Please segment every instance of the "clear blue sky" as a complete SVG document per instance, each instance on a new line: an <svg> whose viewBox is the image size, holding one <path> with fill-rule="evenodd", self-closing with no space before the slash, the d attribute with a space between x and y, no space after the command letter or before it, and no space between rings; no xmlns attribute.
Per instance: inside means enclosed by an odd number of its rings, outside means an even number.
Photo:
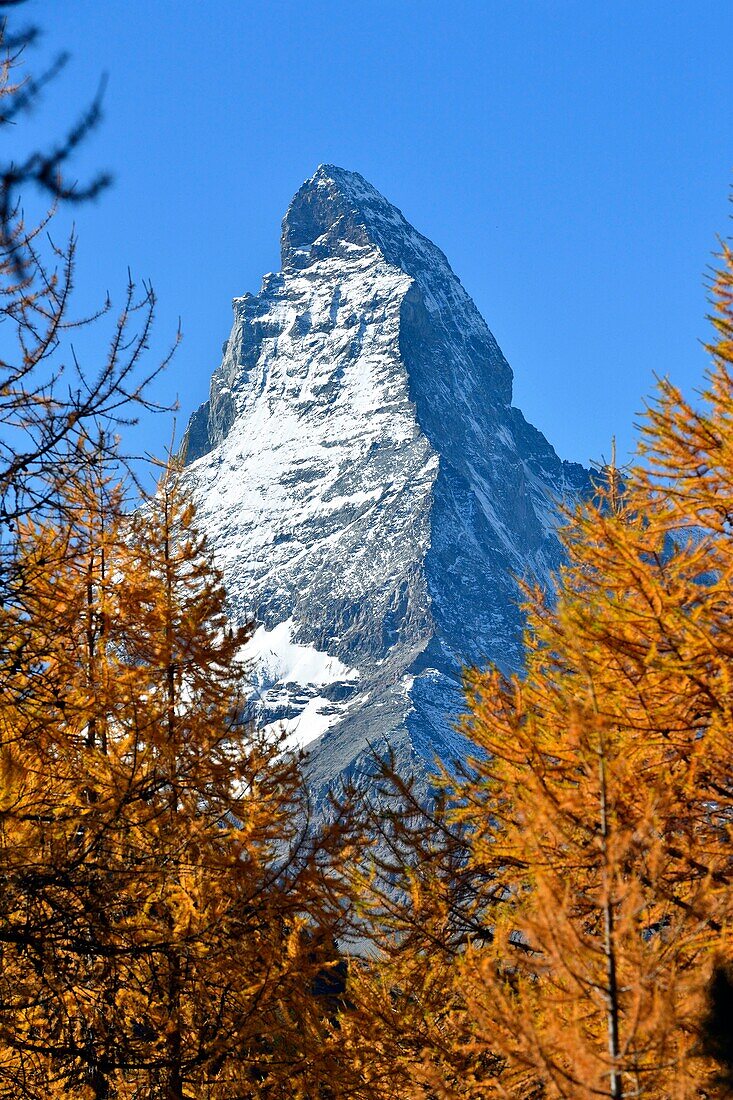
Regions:
<svg viewBox="0 0 733 1100"><path fill-rule="evenodd" d="M45 30L43 53L69 48L72 62L33 124L24 123L25 141L57 131L94 92L100 73L108 73L104 123L78 162L79 177L95 166L112 169L116 185L98 204L76 213L80 242L79 293L88 302L94 289L120 295L128 264L135 275L153 280L160 302L156 346L162 348L181 316L185 339L158 393L180 400L179 428L204 397L231 323L231 297L258 289L263 272L278 269L279 224L291 195L321 161L360 171L442 248L489 323L515 372L515 401L563 456L585 462L607 454L614 433L622 455L632 446L634 419L653 386L653 373L667 373L689 392L700 384L706 360L699 341L707 336L704 272L718 235L730 233L728 194L733 175L733 3L708 0L451 0L227 0L30 0L19 12ZM169 421L150 418L138 434L139 445L159 451L171 435Z"/></svg>

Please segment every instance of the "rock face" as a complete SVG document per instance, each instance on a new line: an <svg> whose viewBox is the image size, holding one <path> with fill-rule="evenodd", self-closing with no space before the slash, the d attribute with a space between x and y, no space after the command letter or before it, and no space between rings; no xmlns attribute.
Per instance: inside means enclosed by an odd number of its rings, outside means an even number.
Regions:
<svg viewBox="0 0 733 1100"><path fill-rule="evenodd" d="M508 670L520 667L521 627L516 576L529 576L546 583L562 559L556 532L558 501L570 502L589 489L589 474L582 466L561 461L544 437L511 405L512 373L493 336L443 254L358 174L323 165L296 193L282 224L282 272L265 276L260 293L234 299L234 325L211 383L210 399L192 415L184 442L187 478L224 574L234 618L255 617L260 625L250 646L259 721L284 726L296 741L309 745L308 768L313 789L321 793L338 775L362 775L372 749L391 743L401 767L421 770L437 756L448 761L466 750L451 725L461 707L460 674L464 664L494 662Z"/></svg>

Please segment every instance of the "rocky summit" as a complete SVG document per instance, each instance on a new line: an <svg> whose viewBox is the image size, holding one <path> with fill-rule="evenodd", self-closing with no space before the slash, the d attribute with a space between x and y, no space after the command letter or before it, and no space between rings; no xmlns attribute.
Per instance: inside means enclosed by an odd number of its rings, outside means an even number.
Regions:
<svg viewBox="0 0 733 1100"><path fill-rule="evenodd" d="M549 583L563 556L556 534L560 503L571 503L590 488L585 468L560 460L546 439L512 404L512 372L492 334L442 252L408 223L401 213L358 174L325 164L298 190L287 211L282 226L282 272L265 275L260 292L234 299L234 323L206 401L191 417L183 444L188 482L226 581L234 619L255 619L258 627L249 645L252 698L261 725L285 729L293 742L308 746L308 775L317 799L340 776L358 779L369 771L372 751L391 744L400 768L424 773L436 756L448 762L466 751L452 725L461 709L461 668L493 662L507 671L521 667L521 624L517 577Z"/></svg>

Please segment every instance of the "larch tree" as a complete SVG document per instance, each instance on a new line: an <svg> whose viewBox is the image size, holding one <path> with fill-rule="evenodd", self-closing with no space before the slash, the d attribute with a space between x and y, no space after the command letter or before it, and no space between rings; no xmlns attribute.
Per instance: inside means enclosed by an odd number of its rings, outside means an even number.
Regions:
<svg viewBox="0 0 733 1100"><path fill-rule="evenodd" d="M84 1012L79 1010L76 996L93 982L95 942L89 923L90 900L100 887L100 868L107 870L108 831L117 815L106 752L108 728L124 692L107 626L117 620L107 567L121 526L117 494L91 466L91 477L82 483L67 484L59 504L59 522L20 520L15 543L13 599L3 608L1 701L3 721L2 748L5 772L1 865L5 887L0 936L4 951L2 1013L4 1050L12 1053L10 1096L23 1085L29 1095L51 1095L65 1080L64 1064L88 1043ZM97 900L101 910L109 896L104 889Z"/></svg>
<svg viewBox="0 0 733 1100"><path fill-rule="evenodd" d="M348 917L348 890L342 867L352 840L350 823L340 814L318 828L312 823L297 760L281 743L255 735L241 714L243 667L237 656L248 632L230 630L225 614L223 589L175 471L169 470L155 495L133 522L129 548L148 585L128 588L124 599L133 628L127 659L151 678L136 717L136 740L154 790L144 836L155 888L145 885L146 940L159 945L131 967L126 1012L132 1028L128 1041L149 1080L148 1065L158 1060L160 1072L150 1095L227 1097L241 1090L262 1096L298 1095L324 1075L325 1008L312 993L317 977L337 961L331 950ZM133 1023L142 1019L147 1026L143 1037Z"/></svg>
<svg viewBox="0 0 733 1100"><path fill-rule="evenodd" d="M475 1057L473 1070L459 1083L427 1056L417 1088L444 1097L681 1098L718 1095L699 1034L712 967L730 958L731 876L731 752L733 573L733 259L727 246L714 285L716 339L704 406L697 410L666 381L644 427L639 459L620 479L614 467L607 469L596 500L582 506L563 532L569 561L560 578L557 600L550 606L539 593L529 593L525 676L506 679L497 672L472 670L467 677L468 711L463 727L479 746L473 779L454 785L455 817L470 828L473 861L493 868L504 889L503 901L485 914L490 943L472 941L455 966L456 1027L463 1049Z"/></svg>
<svg viewBox="0 0 733 1100"><path fill-rule="evenodd" d="M465 732L477 746L476 756L458 779L445 775L437 781L445 801L444 832L411 826L409 805L396 814L362 888L376 949L365 963L353 965L348 999L356 1014L343 1013L342 1029L361 1073L354 1096L387 1097L391 1083L403 1097L473 1100L480 1098L686 1098L725 1095L709 1055L724 1063L725 1039L706 1005L711 975L725 973L730 964L732 587L733 577L733 257L726 247L713 287L717 338L710 348L713 361L703 407L695 408L666 380L644 426L638 462L620 476L613 464L602 473L595 499L582 505L563 531L568 560L551 603L537 591L527 591L526 672L509 679L495 670L467 672ZM470 885L470 905L454 910L455 891L460 880ZM359 1029L372 1041L359 1058Z"/></svg>
<svg viewBox="0 0 733 1100"><path fill-rule="evenodd" d="M56 205L92 197L107 184L103 176L83 187L67 184L62 170L101 114L98 98L58 144L0 165L0 313L7 337L0 363L0 770L0 954L0 1096L17 1098L314 1096L334 1073L324 1036L335 999L317 995L339 962L334 944L349 913L348 889L341 865L351 840L344 809L321 829L314 828L296 757L284 745L258 737L242 722L240 650L246 636L227 627L221 582L172 472L136 518L108 472L123 465L115 435L142 408L155 408L147 388L162 366L140 373L154 314L154 294L130 285L105 358L91 367L77 360L66 339L85 320L71 313L76 241L48 244L49 219L30 227L24 220L19 197L35 186ZM14 79L33 35L12 36L3 24L0 125L8 127L34 106L59 66L35 79Z"/></svg>
<svg viewBox="0 0 733 1100"><path fill-rule="evenodd" d="M89 456L85 443L92 436L109 460L121 461L116 434L120 427L132 424L141 411L162 408L151 398L150 385L165 367L172 351L148 367L146 356L154 321L156 298L150 285L137 286L129 275L121 310L111 323L105 351L91 362L71 345L75 335L112 314L110 295L104 294L97 308L84 313L75 305L74 290L78 241L73 231L63 240L57 228L60 209L96 198L111 182L107 173L99 173L85 184L68 177L72 158L101 119L101 91L58 140L24 154L17 147L0 160L0 318L4 335L0 352L0 535L0 551L12 558L12 538L7 537L18 518L55 508L54 494L58 469L81 472ZM36 110L69 58L61 53L45 71L33 72L30 62L38 28L15 29L15 15L0 15L0 132L19 135L23 118ZM32 191L40 194L42 212L34 222L27 215ZM43 200L50 204L43 213Z"/></svg>
<svg viewBox="0 0 733 1100"><path fill-rule="evenodd" d="M390 754L376 761L368 792L363 793L360 807L371 842L366 861L354 861L348 871L357 900L362 948L349 960L347 998L332 1040L349 1071L341 1077L341 1090L335 1095L362 1100L385 1100L412 1095L416 1071L424 1056L458 1079L463 1077L473 1062L459 1041L454 967L469 940L485 938L484 916L494 902L495 882L470 856L470 840L464 829L449 822L449 808L437 788L427 802L422 787L398 772Z"/></svg>
<svg viewBox="0 0 733 1100"><path fill-rule="evenodd" d="M7 680L6 802L0 866L11 902L0 914L0 940L5 950L0 1041L0 1095L159 1098L310 1095L334 1069L325 1037L330 1007L313 992L338 959L333 945L348 918L349 900L343 865L354 831L341 814L318 830L312 825L297 760L278 743L258 737L241 718L242 648L248 633L228 626L221 583L173 471L168 471L155 496L135 516L125 516L121 491L94 471L84 483L67 487L57 526L21 523L25 615L10 624L6 659L20 664L15 680ZM26 631L19 663L15 632Z"/></svg>

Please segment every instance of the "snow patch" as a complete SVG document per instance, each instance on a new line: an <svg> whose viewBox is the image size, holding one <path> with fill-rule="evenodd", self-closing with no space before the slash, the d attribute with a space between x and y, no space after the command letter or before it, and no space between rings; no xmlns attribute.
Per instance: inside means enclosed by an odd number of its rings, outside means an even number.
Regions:
<svg viewBox="0 0 733 1100"><path fill-rule="evenodd" d="M309 700L298 716L270 723L263 727L265 734L275 737L285 734L283 745L284 750L302 748L322 736L341 716L341 708L336 708L323 697L315 696ZM329 708L325 714L322 708Z"/></svg>
<svg viewBox="0 0 733 1100"><path fill-rule="evenodd" d="M269 632L263 624L258 627L250 641L243 647L241 656L244 661L252 663L258 683L280 684L298 684L302 686L322 686L331 683L357 679L359 674L356 669L350 668L337 658L310 645L304 645L293 641L293 619L289 618Z"/></svg>

